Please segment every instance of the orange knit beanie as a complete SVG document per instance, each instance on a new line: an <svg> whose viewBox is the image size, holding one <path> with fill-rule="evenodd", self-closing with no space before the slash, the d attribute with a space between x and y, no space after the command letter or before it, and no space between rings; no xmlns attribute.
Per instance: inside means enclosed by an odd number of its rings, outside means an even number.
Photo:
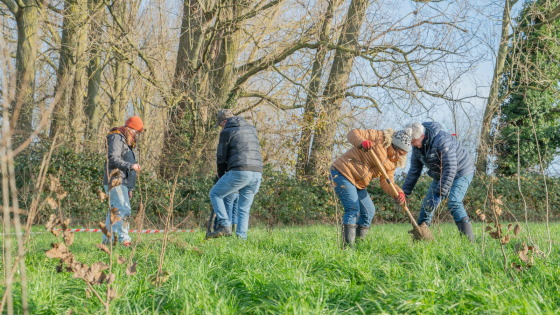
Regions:
<svg viewBox="0 0 560 315"><path fill-rule="evenodd" d="M130 128L134 129L139 132L142 133L144 129L143 127L143 123L140 117L136 116L132 116L125 122L125 126Z"/></svg>

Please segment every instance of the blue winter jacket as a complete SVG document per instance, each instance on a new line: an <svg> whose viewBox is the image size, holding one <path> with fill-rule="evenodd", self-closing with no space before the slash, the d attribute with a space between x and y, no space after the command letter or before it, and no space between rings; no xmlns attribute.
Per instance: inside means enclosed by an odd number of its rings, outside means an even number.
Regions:
<svg viewBox="0 0 560 315"><path fill-rule="evenodd" d="M233 170L246 171L250 171L262 173L263 167L259 141L255 127L247 123L242 117L235 116L228 119L224 128L221 132L217 152L217 161L218 177L221 177L227 171Z"/></svg>
<svg viewBox="0 0 560 315"><path fill-rule="evenodd" d="M422 143L422 148L413 147L410 169L407 175L402 189L405 194L410 195L416 184L422 172L423 167L426 166L428 170L428 175L434 179L439 180L439 184L436 190L443 196L447 196L455 179L473 173L475 169L472 158L457 139L447 132L443 130L441 125L436 122L424 122L425 131Z"/></svg>

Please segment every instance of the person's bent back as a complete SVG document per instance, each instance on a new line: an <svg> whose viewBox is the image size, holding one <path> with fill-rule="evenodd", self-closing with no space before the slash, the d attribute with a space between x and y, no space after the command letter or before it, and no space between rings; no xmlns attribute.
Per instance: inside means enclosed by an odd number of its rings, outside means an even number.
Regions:
<svg viewBox="0 0 560 315"><path fill-rule="evenodd" d="M263 166L258 136L255 127L250 125L241 117L234 116L229 110L220 110L216 126L222 126L217 152L217 171L219 179L210 192L210 197L214 211L218 220L218 227L206 237L232 236L231 222L228 217L223 198L239 190L237 236L246 240L247 236L250 209L255 195L258 191L261 183Z"/></svg>

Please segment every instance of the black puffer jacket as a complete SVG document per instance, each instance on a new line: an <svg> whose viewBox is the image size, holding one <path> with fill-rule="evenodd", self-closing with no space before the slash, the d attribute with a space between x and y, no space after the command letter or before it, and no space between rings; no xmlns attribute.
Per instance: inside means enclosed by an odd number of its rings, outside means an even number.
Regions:
<svg viewBox="0 0 560 315"><path fill-rule="evenodd" d="M108 149L107 147L108 162L109 164L107 169L107 160L104 167L105 172L103 182L104 185L109 185L107 170L108 170L110 174L113 169L119 169L119 175L122 180L122 185L126 186L129 190L133 190L135 188L136 172L131 168L136 162L135 154L132 148L127 145L125 136L119 133L107 135L107 141Z"/></svg>
<svg viewBox="0 0 560 315"><path fill-rule="evenodd" d="M411 165L402 188L405 194L410 195L420 176L424 165L428 170L428 175L434 179L439 180L439 184L436 190L443 196L447 196L454 180L457 178L472 174L475 170L472 158L459 141L449 133L444 131L439 123L435 122L426 122L422 124L425 128L425 137L422 142L422 149L414 147L412 151Z"/></svg>
<svg viewBox="0 0 560 315"><path fill-rule="evenodd" d="M263 167L262 158L260 152L260 148L259 141L255 127L250 125L241 117L236 116L228 119L224 128L221 132L217 152L217 160L218 176L221 177L227 171L233 170L242 171L250 171L262 173Z"/></svg>

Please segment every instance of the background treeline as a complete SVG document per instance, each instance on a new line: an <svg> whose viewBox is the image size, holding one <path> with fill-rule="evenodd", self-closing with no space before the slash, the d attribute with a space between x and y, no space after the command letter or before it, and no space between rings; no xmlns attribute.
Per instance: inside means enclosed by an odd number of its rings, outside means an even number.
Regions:
<svg viewBox="0 0 560 315"><path fill-rule="evenodd" d="M2 151L8 164L14 151L18 187L3 186L8 201L20 197L23 205L34 196L45 194L37 183L37 173L50 144L54 145L53 160L47 173L60 178L70 195L61 204L77 220L90 221L89 216L104 214L93 194L100 186L106 133L132 115L142 116L147 130L138 143L140 162L144 169L140 182L149 190L147 211L156 217L176 174L179 178L179 191L184 200L177 208L178 213L200 215L209 208L207 196L215 170L215 149L219 130L212 128L218 109L228 108L257 127L266 171L262 191L255 199L254 218L281 222L332 221L334 208L332 194L327 190L325 172L333 159L347 149L346 133L355 128L399 128L413 120L438 120L468 148L477 162L478 178L472 189L473 209L484 205L488 176L503 176L506 197L515 200L514 177L533 178L539 174L556 183L551 176L560 146L560 119L558 79L560 75L560 0L511 1L291 0L38 0L0 0L0 67L2 119ZM538 221L541 205L536 197L527 204L535 211L531 218ZM396 221L401 215L380 211L379 220ZM536 182L528 186L530 197L543 193ZM374 190L379 208L392 206ZM555 208L553 188L549 204ZM517 202L511 209L521 209Z"/></svg>

